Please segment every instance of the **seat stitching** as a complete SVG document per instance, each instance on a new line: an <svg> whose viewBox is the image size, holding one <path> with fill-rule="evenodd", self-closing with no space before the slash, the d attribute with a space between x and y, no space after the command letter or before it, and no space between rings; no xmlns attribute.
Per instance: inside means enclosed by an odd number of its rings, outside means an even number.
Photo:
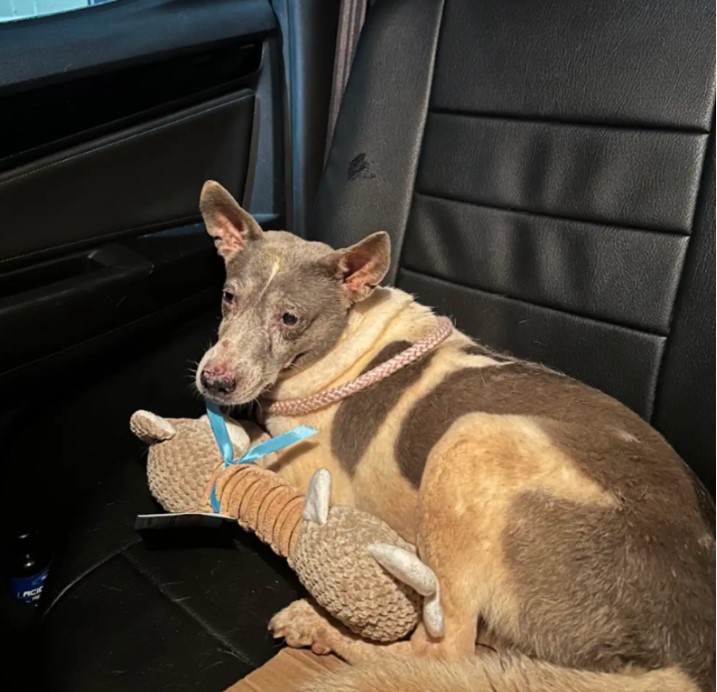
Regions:
<svg viewBox="0 0 717 692"><path fill-rule="evenodd" d="M592 128L663 132L668 133L679 133L701 135L709 134L709 130L696 127L685 127L665 125L654 125L647 123L625 123L571 120L548 116L538 116L504 113L497 113L481 111L472 111L455 108L444 108L434 107L428 112L432 114L481 119L506 120L519 122Z"/></svg>
<svg viewBox="0 0 717 692"><path fill-rule="evenodd" d="M471 200L451 195L433 193L433 192L417 190L413 195L429 198L505 212L534 216L542 218L598 225L631 231L644 232L685 237L689 237L691 229L687 231L671 228L660 228L652 226L634 225L623 224L594 217L576 217L511 206L506 206Z"/></svg>
<svg viewBox="0 0 717 692"><path fill-rule="evenodd" d="M408 274L420 276L486 295L498 297L512 302L538 308L558 314L571 316L600 325L605 325L615 328L656 338L663 341L667 338L667 333L637 327L611 320L571 311L540 303L518 298L497 292L472 286L421 270L415 270L403 266L399 271Z"/></svg>

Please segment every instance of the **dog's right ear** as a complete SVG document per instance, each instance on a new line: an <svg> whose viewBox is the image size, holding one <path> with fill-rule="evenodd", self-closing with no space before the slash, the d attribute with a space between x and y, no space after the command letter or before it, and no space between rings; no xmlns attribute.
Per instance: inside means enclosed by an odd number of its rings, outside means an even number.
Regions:
<svg viewBox="0 0 717 692"><path fill-rule="evenodd" d="M263 235L263 231L254 218L239 205L229 192L218 183L210 180L205 183L202 189L200 197L200 208L208 233L214 240L218 252L223 258L227 262L244 249L249 242L260 239Z"/></svg>

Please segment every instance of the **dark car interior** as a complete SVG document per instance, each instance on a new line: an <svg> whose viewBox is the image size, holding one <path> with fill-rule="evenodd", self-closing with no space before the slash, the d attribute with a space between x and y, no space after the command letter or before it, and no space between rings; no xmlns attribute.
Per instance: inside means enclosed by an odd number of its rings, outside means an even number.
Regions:
<svg viewBox="0 0 717 692"><path fill-rule="evenodd" d="M137 513L159 511L147 488L143 446L128 431L129 416L139 407L175 417L201 415L203 403L193 386L193 369L218 328L223 267L202 224L197 201L204 180L217 179L263 224L342 248L379 229L389 232L395 250L388 280L456 321L458 327L488 346L559 369L619 399L660 431L715 496L715 6L705 0L607 0L603 2L500 0L116 0L93 7L0 25L0 375L5 587L2 592L7 690L223 690L268 660L279 647L267 630L268 618L302 592L285 562L240 529L184 530L141 535L133 528ZM19 601L8 588L18 537L30 531L51 563L39 606Z"/></svg>

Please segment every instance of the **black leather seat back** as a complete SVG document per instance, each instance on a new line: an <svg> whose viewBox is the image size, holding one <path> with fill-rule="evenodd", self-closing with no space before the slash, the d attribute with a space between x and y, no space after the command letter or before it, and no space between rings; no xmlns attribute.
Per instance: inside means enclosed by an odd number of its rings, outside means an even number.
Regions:
<svg viewBox="0 0 717 692"><path fill-rule="evenodd" d="M714 271L714 5L704 0L608 0L596 4L569 0L379 0L370 11L347 88L309 236L342 246L380 228L390 232L395 245L390 281L457 320L458 326L492 347L550 365L614 395L656 425L713 489L714 483L715 278Z"/></svg>

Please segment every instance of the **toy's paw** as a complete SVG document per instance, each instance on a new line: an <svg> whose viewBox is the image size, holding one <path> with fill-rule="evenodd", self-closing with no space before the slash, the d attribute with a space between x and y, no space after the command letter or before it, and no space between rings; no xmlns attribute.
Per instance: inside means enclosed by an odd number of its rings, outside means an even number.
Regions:
<svg viewBox="0 0 717 692"><path fill-rule="evenodd" d="M331 627L319 610L305 598L294 602L273 616L269 624L269 629L275 638L284 638L287 645L293 648L310 647L313 653L321 655L330 653L331 649L327 642L329 631Z"/></svg>

